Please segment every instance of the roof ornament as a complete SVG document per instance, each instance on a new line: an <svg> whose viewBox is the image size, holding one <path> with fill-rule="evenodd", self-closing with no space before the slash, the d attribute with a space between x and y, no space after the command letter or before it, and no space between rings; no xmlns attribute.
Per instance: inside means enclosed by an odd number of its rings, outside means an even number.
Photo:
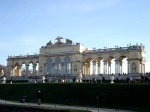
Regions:
<svg viewBox="0 0 150 112"><path fill-rule="evenodd" d="M54 43L59 45L62 44L61 38L62 39L64 38L59 36L54 40L58 40L56 41L58 42Z"/></svg>
<svg viewBox="0 0 150 112"><path fill-rule="evenodd" d="M66 44L72 44L72 40L68 39L66 39Z"/></svg>

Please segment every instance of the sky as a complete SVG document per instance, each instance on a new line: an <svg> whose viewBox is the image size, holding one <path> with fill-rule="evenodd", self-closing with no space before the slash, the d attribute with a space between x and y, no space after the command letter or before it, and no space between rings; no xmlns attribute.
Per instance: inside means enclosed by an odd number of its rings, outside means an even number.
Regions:
<svg viewBox="0 0 150 112"><path fill-rule="evenodd" d="M150 71L150 34L150 0L0 0L0 64L7 66L7 61L8 55L25 55L28 53L30 54L39 53L39 49L51 40L53 43L56 42L55 37L59 36L70 39L74 42L79 42L88 48L92 49L93 47L98 48L102 48L106 47L109 48L113 48L117 45L120 47L127 47L128 44L134 45L138 44L142 44L145 46L146 56L146 72Z"/></svg>

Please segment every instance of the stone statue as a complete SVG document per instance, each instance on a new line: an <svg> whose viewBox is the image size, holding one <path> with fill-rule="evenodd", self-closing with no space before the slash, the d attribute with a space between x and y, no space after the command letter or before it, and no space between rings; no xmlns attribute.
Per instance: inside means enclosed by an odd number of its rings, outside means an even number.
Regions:
<svg viewBox="0 0 150 112"><path fill-rule="evenodd" d="M51 46L49 45L53 45L53 42L52 44L51 40L45 45Z"/></svg>
<svg viewBox="0 0 150 112"><path fill-rule="evenodd" d="M79 77L79 82L82 82L82 71L81 69L78 77Z"/></svg>
<svg viewBox="0 0 150 112"><path fill-rule="evenodd" d="M64 38L59 36L54 40L56 40L58 41L54 44L58 45L61 45L62 43L61 39L62 39Z"/></svg>
<svg viewBox="0 0 150 112"><path fill-rule="evenodd" d="M1 74L2 77L4 75L4 71L2 69Z"/></svg>
<svg viewBox="0 0 150 112"><path fill-rule="evenodd" d="M54 40L57 40L57 42L61 42L61 38L62 39L64 38L59 36Z"/></svg>
<svg viewBox="0 0 150 112"><path fill-rule="evenodd" d="M66 44L72 44L72 40L68 39L66 39Z"/></svg>

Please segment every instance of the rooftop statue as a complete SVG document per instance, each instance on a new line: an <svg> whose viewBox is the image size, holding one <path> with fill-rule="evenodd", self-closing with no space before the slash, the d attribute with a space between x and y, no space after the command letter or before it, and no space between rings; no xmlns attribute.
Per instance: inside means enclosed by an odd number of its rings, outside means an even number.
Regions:
<svg viewBox="0 0 150 112"><path fill-rule="evenodd" d="M58 42L54 43L59 45L62 44L61 38L62 39L64 38L59 36L54 40L58 40L56 41Z"/></svg>
<svg viewBox="0 0 150 112"><path fill-rule="evenodd" d="M72 44L72 40L68 39L66 39L66 44Z"/></svg>
<svg viewBox="0 0 150 112"><path fill-rule="evenodd" d="M52 44L51 40L45 45L51 46L49 45L53 45L53 42Z"/></svg>

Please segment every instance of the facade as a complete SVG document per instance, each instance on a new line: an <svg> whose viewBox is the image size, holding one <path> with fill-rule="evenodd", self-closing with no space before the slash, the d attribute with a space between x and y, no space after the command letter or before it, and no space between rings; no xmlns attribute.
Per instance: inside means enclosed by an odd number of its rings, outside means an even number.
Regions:
<svg viewBox="0 0 150 112"><path fill-rule="evenodd" d="M53 75L62 76L66 75L75 76L79 76L82 71L82 75L86 77L91 76L97 76L100 74L104 75L102 76L107 76L112 73L112 66L111 64L113 59L115 62L115 71L114 75L123 74L122 68L124 67L122 65L123 59L127 59L127 74L145 74L145 53L144 46L142 45L130 45L127 47L123 47L109 48L99 49L93 48L93 50L90 50L79 43L74 44L71 39L66 39L66 43L62 42L63 38L58 36L55 43L49 42L44 46L41 47L40 50L39 54L30 55L8 56L7 63L7 76L22 76L26 77L30 75L34 76L36 75L40 76L49 75ZM29 66L30 62L32 65L32 70L29 71ZM25 69L23 73L22 68L23 63L25 65ZM103 69L101 68L103 65ZM28 73L32 71L32 73Z"/></svg>

